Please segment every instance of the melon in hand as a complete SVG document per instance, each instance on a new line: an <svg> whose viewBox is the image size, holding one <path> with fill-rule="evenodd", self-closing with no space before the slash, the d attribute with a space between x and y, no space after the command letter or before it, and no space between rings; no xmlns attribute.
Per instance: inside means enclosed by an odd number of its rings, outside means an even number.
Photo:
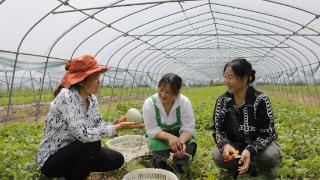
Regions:
<svg viewBox="0 0 320 180"><path fill-rule="evenodd" d="M131 108L127 111L126 116L126 120L129 122L135 122L136 124L140 124L144 123L142 121L142 116L139 110L138 110L134 108Z"/></svg>

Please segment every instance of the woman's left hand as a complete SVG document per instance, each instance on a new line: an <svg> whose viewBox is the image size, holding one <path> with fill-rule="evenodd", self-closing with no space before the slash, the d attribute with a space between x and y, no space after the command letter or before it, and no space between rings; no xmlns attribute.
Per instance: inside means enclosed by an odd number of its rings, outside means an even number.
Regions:
<svg viewBox="0 0 320 180"><path fill-rule="evenodd" d="M249 169L251 157L250 159L250 153L249 151L245 149L242 153L241 155L241 159L239 160L239 164L243 164L238 168L239 174L243 174L247 172Z"/></svg>
<svg viewBox="0 0 320 180"><path fill-rule="evenodd" d="M139 128L143 128L146 126L143 124L135 124L132 122L127 122L126 117L124 116L122 117L121 117L117 119L112 123L115 125L121 126L120 127L120 129L130 129Z"/></svg>
<svg viewBox="0 0 320 180"><path fill-rule="evenodd" d="M144 124L135 124L132 122L128 122L124 121L126 122L121 122L115 125L114 125L117 131L118 130L127 129L142 128L144 127Z"/></svg>
<svg viewBox="0 0 320 180"><path fill-rule="evenodd" d="M185 154L186 146L186 144L179 141L179 142L182 147L182 149L175 152L174 155L175 157L179 158L183 158Z"/></svg>
<svg viewBox="0 0 320 180"><path fill-rule="evenodd" d="M115 120L113 122L114 125L119 124L121 122L127 122L126 117L124 116L119 118L118 118Z"/></svg>

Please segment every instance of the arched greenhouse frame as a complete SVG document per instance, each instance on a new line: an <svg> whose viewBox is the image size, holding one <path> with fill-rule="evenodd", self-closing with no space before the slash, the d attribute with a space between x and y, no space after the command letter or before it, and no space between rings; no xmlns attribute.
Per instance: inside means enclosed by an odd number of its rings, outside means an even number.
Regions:
<svg viewBox="0 0 320 180"><path fill-rule="evenodd" d="M9 0L0 0L0 133L1 137L0 158L5 163L0 166L0 178L6 179L27 177L31 179L41 177L34 158L44 124L44 119L50 108L50 102L54 99L53 93L60 83L65 70L65 63L76 57L91 53L101 66L109 66L110 70L100 78L100 89L97 95L102 115L107 122L123 114L131 107L141 109L145 99L156 92L158 82L165 73L175 73L183 79L182 93L187 95L192 103L195 114L199 146L197 155L192 166L191 179L202 179L219 178L220 170L213 164L210 151L216 146L212 137L212 114L217 97L225 91L223 72L225 64L236 58L246 58L256 71L256 81L251 85L270 97L275 115L275 124L283 154L282 164L277 171L277 179L316 179L320 177L319 169L320 158L320 2L316 0L279 1L271 0L113 0L106 1L98 0L85 1L81 0L31 0L27 1ZM33 144L27 152L18 149L26 147L28 143ZM94 175L98 178L105 179L107 175ZM20 129L21 133L17 134L11 129ZM143 130L131 133L145 134ZM17 143L17 149L8 148ZM21 156L26 156L26 160L20 162Z"/></svg>

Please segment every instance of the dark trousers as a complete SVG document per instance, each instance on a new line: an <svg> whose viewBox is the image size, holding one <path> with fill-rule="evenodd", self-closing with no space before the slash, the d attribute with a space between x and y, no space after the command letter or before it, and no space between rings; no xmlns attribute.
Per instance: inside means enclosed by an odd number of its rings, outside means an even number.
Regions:
<svg viewBox="0 0 320 180"><path fill-rule="evenodd" d="M80 180L85 179L92 172L97 172L113 170L118 169L122 166L124 162L124 158L122 154L118 152L108 149L101 148L101 143L100 141L88 143L83 143L79 141L75 141L64 147L59 150L54 154L50 156L41 169L41 172L48 177L63 177L67 179L74 180Z"/></svg>
<svg viewBox="0 0 320 180"><path fill-rule="evenodd" d="M250 165L250 169L254 170L258 169L262 171L268 171L280 165L281 160L281 156L280 151L281 151L280 147L276 142L272 142L266 149L265 151L259 153L251 159ZM222 168L226 169L230 169L234 168L233 163L224 163L224 159L222 153L217 149L216 149L213 156L213 159L216 165ZM233 145L233 147L240 150L239 154L240 153L242 152L242 149L238 148L237 146Z"/></svg>
<svg viewBox="0 0 320 180"><path fill-rule="evenodd" d="M170 156L170 151L169 149L167 150L153 151L152 153L154 156L153 162L153 166L156 168L159 168L171 171L173 172L174 170L168 165L166 161ZM182 167L190 162L190 157L186 155L184 157L180 158L173 157L173 163L178 169L176 170L180 171L182 170ZM195 143L191 143L186 145L186 153L187 153L193 157L195 155L197 147L197 144ZM179 172L181 173L183 172Z"/></svg>

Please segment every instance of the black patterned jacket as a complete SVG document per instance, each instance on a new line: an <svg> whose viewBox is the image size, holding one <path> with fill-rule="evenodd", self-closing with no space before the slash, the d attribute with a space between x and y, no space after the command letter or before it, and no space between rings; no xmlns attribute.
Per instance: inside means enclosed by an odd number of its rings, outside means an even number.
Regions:
<svg viewBox="0 0 320 180"><path fill-rule="evenodd" d="M250 153L252 157L258 153L265 150L271 142L276 140L277 137L274 126L274 116L273 116L271 104L268 97L260 92L249 86L244 105L238 108L235 103L233 95L227 92L217 99L213 116L214 128L213 136L218 148L222 153L223 147L227 144L232 144L240 148L239 150L247 149Z"/></svg>

